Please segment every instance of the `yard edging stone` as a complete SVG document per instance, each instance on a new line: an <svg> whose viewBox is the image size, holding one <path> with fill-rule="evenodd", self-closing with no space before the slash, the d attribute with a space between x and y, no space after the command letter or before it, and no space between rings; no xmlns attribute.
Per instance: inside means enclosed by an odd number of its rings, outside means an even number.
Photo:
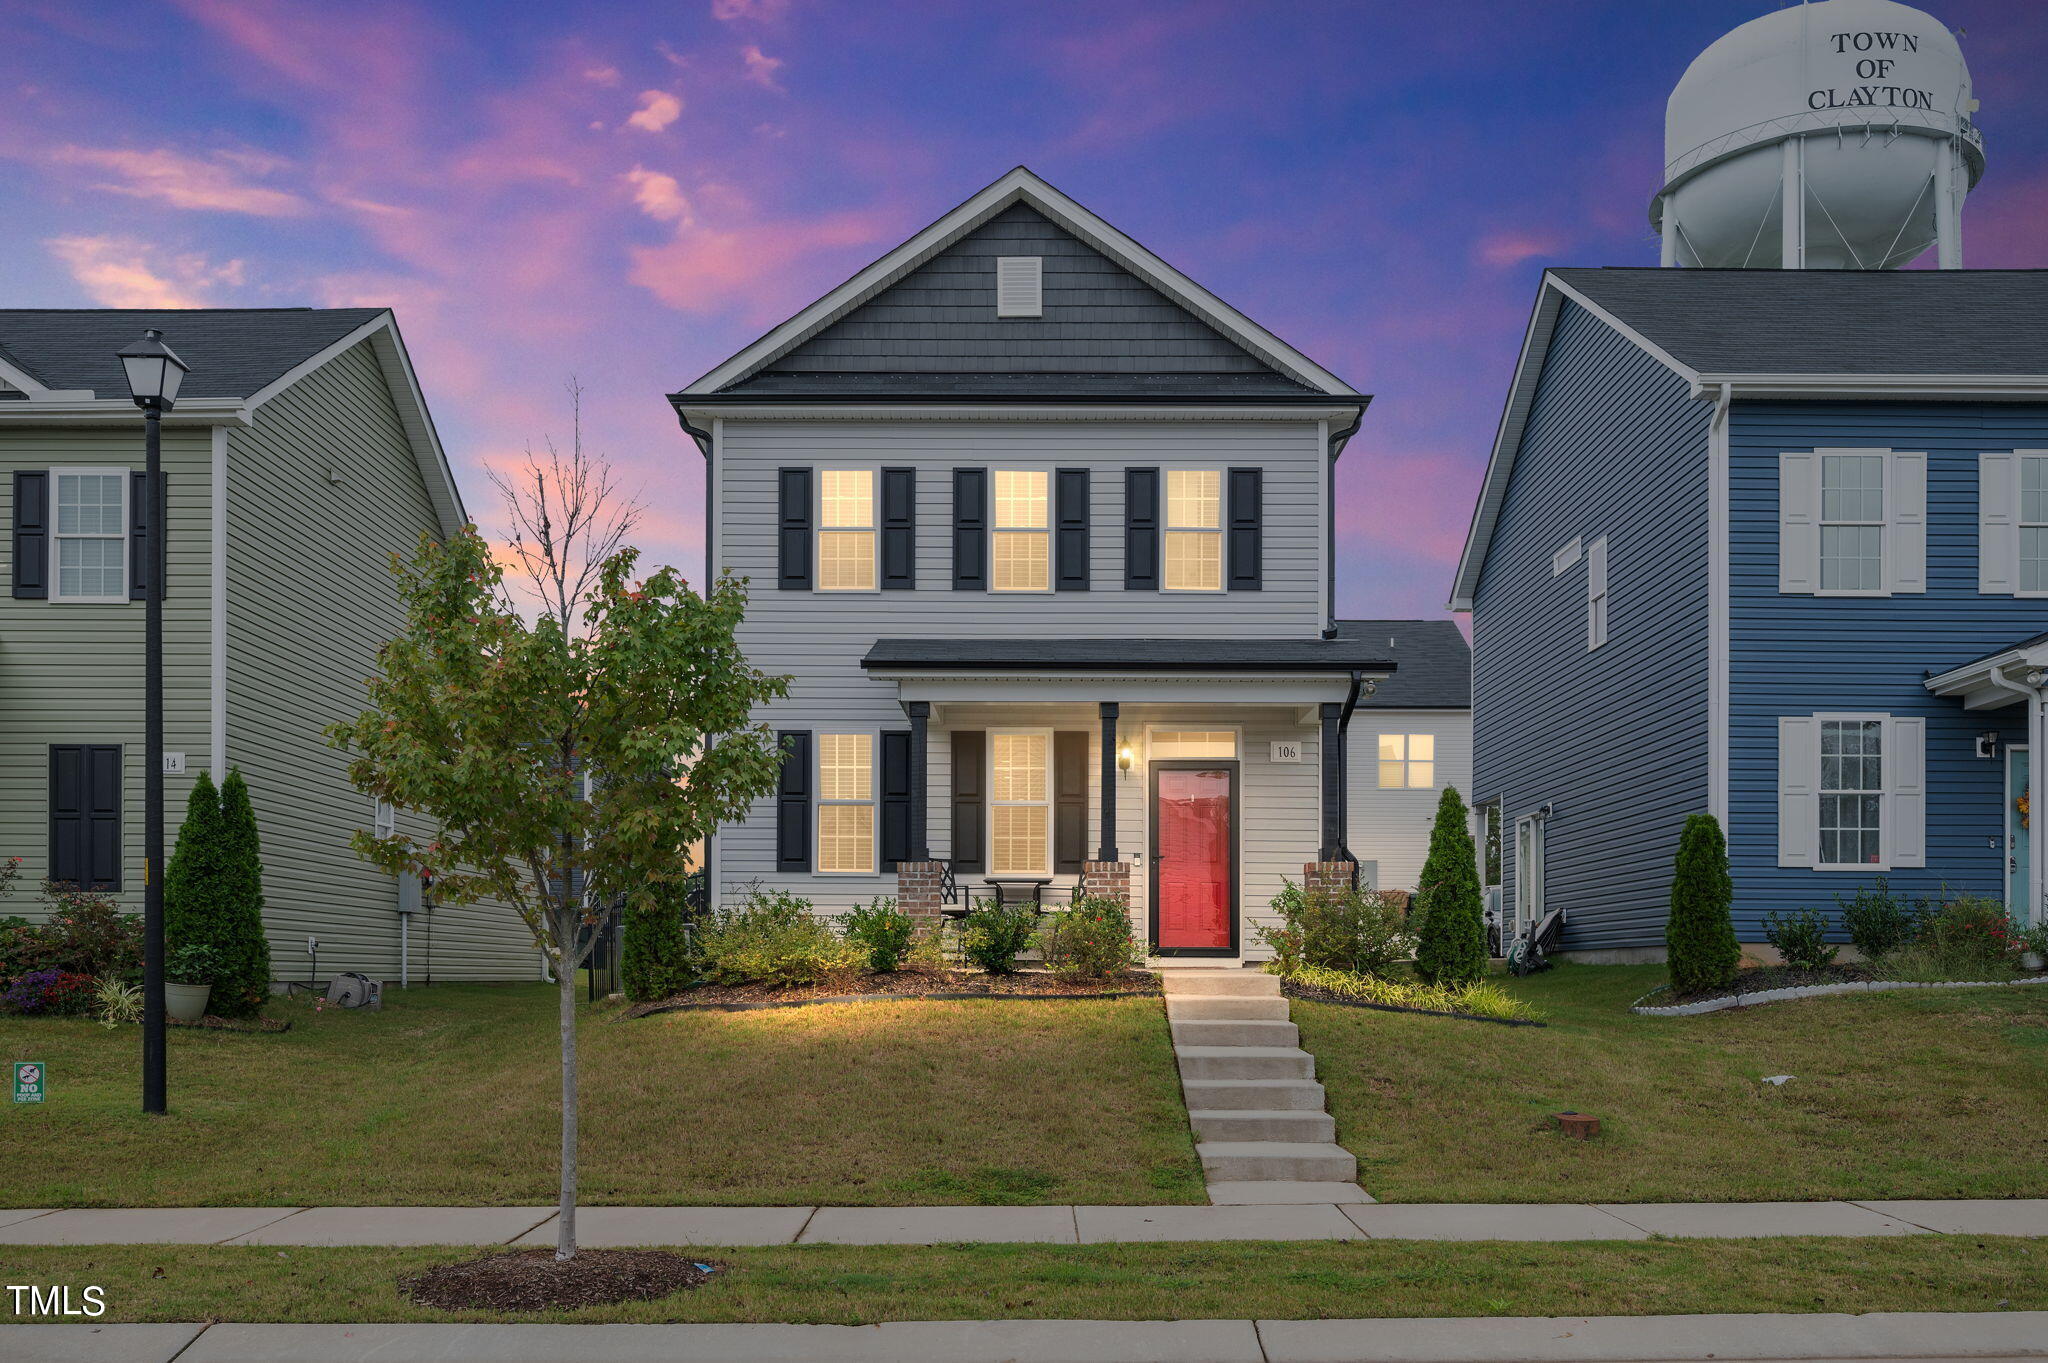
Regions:
<svg viewBox="0 0 2048 1363"><path fill-rule="evenodd" d="M1629 1011L1639 1016L1666 1017L1696 1016L1725 1010L1807 998L1867 992L1881 992L1911 989L1950 989L2022 986L2048 984L2048 976L2031 979L1996 981L1858 981L1827 985L1800 986L1735 995L1688 1004L1663 1006L1633 1005Z"/></svg>

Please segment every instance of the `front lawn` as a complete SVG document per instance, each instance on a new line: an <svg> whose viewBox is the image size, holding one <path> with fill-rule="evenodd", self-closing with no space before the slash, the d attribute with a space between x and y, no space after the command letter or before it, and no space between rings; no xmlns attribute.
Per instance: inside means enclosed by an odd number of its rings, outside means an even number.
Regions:
<svg viewBox="0 0 2048 1363"><path fill-rule="evenodd" d="M587 1011L582 1027L582 1194L589 1203L691 1205L1205 1202L1159 1001L869 1003L730 1014L679 1013L619 1022L616 1007ZM552 1204L556 1175L558 1077L553 988L536 984L389 990L380 1014L273 1003L294 1025L285 1035L241 1035L171 1029L169 1117L148 1119L139 1112L139 1032L80 1020L0 1018L0 1059L39 1059L49 1067L49 1101L10 1109L0 1121L1 1204L11 1206Z"/></svg>
<svg viewBox="0 0 2048 1363"><path fill-rule="evenodd" d="M2043 1196L2048 1193L2048 988L1914 991L1791 1002L1689 1018L1638 1018L1627 1005L1664 979L1663 967L1567 966L1522 980L1497 980L1550 1023L1545 1028L1517 1028L1296 1002L1292 1012L1325 1086L1340 1141L1359 1156L1362 1185L1383 1202L1669 1201ZM1567 1108L1598 1116L1603 1134L1581 1143L1549 1129L1547 1115ZM1782 1087L1760 1081L1789 1073Z"/></svg>

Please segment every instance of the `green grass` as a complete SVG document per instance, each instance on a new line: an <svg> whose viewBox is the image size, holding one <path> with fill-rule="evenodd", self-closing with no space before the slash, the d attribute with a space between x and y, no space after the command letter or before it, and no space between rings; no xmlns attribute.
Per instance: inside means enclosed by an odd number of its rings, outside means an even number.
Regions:
<svg viewBox="0 0 2048 1363"><path fill-rule="evenodd" d="M582 1196L592 1204L722 1205L1199 1202L1205 1200L1158 999L1070 1002L903 1002L725 1014L679 1013L619 1022L612 1007L586 1012L582 1028ZM295 1025L281 1036L171 1030L169 1116L152 1119L139 1113L139 1032L79 1020L0 1018L0 1058L39 1059L49 1066L49 1101L0 1113L1 1206L550 1204L554 1199L559 1085L552 988L535 984L388 990L382 1013L315 1012L304 1002L273 1005Z"/></svg>
<svg viewBox="0 0 2048 1363"><path fill-rule="evenodd" d="M859 1324L896 1320L1015 1318L1123 1319L1504 1316L1921 1310L2048 1309L2048 1244L2015 1238L1925 1237L1548 1244L1458 1244L1406 1241L1078 1246L792 1247L689 1252L724 1262L728 1269L702 1289L651 1302L517 1318L574 1322L765 1321ZM104 1286L109 1321L387 1322L507 1319L483 1313L444 1313L404 1301L394 1285L399 1276L475 1254L467 1249L309 1249L105 1246L9 1250L11 1282Z"/></svg>
<svg viewBox="0 0 2048 1363"><path fill-rule="evenodd" d="M1296 1002L1292 1013L1326 1086L1340 1141L1359 1155L1362 1184L1380 1200L1415 1202L1671 1201L2048 1195L2048 990L1988 989L1840 996L1683 1018L1633 1017L1628 1003L1663 980L1663 968L1567 966L1525 979L1497 981L1550 1023L1546 1028L1516 1028ZM1547 1115L1568 1108L1599 1116L1604 1132L1588 1143L1549 1130ZM1796 1076L1780 1088L1759 1081L1778 1073Z"/></svg>

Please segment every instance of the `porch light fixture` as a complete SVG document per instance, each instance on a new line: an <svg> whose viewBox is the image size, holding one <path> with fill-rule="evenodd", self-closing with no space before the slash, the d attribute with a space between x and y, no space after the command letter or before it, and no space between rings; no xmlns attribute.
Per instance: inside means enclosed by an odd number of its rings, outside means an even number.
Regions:
<svg viewBox="0 0 2048 1363"><path fill-rule="evenodd" d="M1998 757L2000 735L1998 731L1981 731L1976 740L1976 755L1980 758L1990 759Z"/></svg>
<svg viewBox="0 0 2048 1363"><path fill-rule="evenodd" d="M1116 761L1121 774L1126 777L1131 773L1134 763L1134 755L1133 750L1129 743L1124 743L1119 748Z"/></svg>
<svg viewBox="0 0 2048 1363"><path fill-rule="evenodd" d="M2038 688L2048 681L2048 670L2036 668L2028 671L2025 676L2025 681L2028 686Z"/></svg>

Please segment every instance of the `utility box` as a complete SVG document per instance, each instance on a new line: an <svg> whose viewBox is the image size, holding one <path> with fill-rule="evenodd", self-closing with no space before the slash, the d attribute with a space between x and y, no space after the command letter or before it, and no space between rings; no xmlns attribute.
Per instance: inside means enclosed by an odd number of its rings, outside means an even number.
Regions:
<svg viewBox="0 0 2048 1363"><path fill-rule="evenodd" d="M397 912L404 914L419 913L423 907L423 891L420 877L412 874L402 874L397 877Z"/></svg>

